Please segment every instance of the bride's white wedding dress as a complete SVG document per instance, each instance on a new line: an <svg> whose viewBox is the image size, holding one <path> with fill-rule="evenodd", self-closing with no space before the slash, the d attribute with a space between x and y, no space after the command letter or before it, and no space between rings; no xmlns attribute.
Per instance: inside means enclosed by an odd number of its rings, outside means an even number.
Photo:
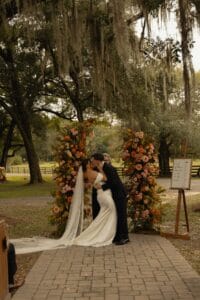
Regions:
<svg viewBox="0 0 200 300"><path fill-rule="evenodd" d="M69 216L65 231L60 239L54 239L39 237L15 239L11 240L15 247L16 253L19 254L29 253L53 249L62 248L73 245L88 246L92 246L96 247L105 246L111 244L116 232L117 218L115 204L110 190L103 191L102 189L97 190L97 199L100 205L100 211L98 215L87 228L83 232L83 220L84 198L84 184L82 167L80 167L77 177L72 202L70 209ZM95 184L103 184L103 175L99 172L94 183Z"/></svg>

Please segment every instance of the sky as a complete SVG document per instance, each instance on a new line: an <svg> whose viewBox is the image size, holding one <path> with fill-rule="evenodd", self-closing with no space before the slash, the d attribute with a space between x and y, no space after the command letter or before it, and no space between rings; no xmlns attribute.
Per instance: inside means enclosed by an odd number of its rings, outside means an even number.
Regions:
<svg viewBox="0 0 200 300"><path fill-rule="evenodd" d="M175 40L179 40L180 42L180 35L175 21L172 17L168 23L167 21L167 26L158 24L156 20L152 22L151 33L152 38L160 37L163 40L167 38L172 38ZM200 29L196 28L193 33L194 47L191 52L192 54L192 58L193 64L195 71L200 71ZM141 26L138 22L137 27L137 29L140 33L141 29Z"/></svg>

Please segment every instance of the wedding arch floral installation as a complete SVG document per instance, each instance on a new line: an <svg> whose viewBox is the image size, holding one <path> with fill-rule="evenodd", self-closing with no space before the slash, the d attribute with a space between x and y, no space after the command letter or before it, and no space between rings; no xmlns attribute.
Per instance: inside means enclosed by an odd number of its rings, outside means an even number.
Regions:
<svg viewBox="0 0 200 300"><path fill-rule="evenodd" d="M156 165L157 158L153 144L146 139L143 132L135 132L130 129L126 129L123 136L124 140L122 159L124 163L124 170L126 179L125 183L129 194L128 201L128 216L131 221L130 226L130 231L146 230L158 228L160 220L160 204L159 189L156 182L155 177L158 173L158 168ZM55 170L55 179L57 187L50 217L51 223L57 226L57 234L60 236L64 231L68 217L78 170L82 160L87 157L87 137L93 133L93 128L94 120L88 120L82 123L74 122L62 130L58 138L55 155L58 166ZM87 219L91 213L91 209L87 195L85 201L84 214Z"/></svg>
<svg viewBox="0 0 200 300"><path fill-rule="evenodd" d="M149 137L145 136L143 132L136 132L131 129L126 129L124 133L124 141L122 158L124 162L124 171L126 178L126 185L128 192L128 216L131 220L131 230L137 232L139 231L154 230L158 231L161 217L161 211L160 209L161 205L160 194L163 190L156 182L156 176L158 175L159 171L157 163L157 157L154 146Z"/></svg>
<svg viewBox="0 0 200 300"><path fill-rule="evenodd" d="M71 203L76 180L76 178L81 161L87 157L86 150L86 138L92 133L94 120L91 119L83 122L74 122L62 129L58 138L58 142L55 148L55 158L58 165L54 172L55 176L54 176L57 186L56 191L54 195L54 200L51 211L50 219L50 223L57 226L57 235L60 236L64 232L69 213ZM90 209L87 203L87 197L85 197L84 217L87 217L90 213Z"/></svg>

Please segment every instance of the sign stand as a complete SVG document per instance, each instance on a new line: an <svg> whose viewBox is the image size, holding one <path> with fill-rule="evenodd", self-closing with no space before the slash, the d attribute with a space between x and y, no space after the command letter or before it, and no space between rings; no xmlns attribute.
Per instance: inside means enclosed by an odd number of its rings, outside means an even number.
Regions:
<svg viewBox="0 0 200 300"><path fill-rule="evenodd" d="M175 232L173 233L161 233L161 236L176 238L178 238L188 240L190 239L189 232L189 225L187 209L185 194L185 189L190 189L191 177L191 171L192 163L191 159L175 159L174 162L172 177L171 184L171 188L174 189L178 189L178 196L176 212L175 228ZM187 232L184 234L180 234L178 233L180 217L181 203L182 199L183 201L184 210L186 223Z"/></svg>

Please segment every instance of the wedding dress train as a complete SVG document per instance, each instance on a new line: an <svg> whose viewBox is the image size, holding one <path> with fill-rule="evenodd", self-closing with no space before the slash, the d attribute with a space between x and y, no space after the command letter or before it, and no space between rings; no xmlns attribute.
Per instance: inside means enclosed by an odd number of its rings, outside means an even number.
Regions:
<svg viewBox="0 0 200 300"><path fill-rule="evenodd" d="M69 215L65 231L61 238L57 239L53 239L42 237L24 238L11 240L15 247L16 254L20 254L29 253L53 249L62 248L73 245L86 246L92 246L96 247L105 246L111 244L116 232L117 217L115 205L114 200L113 202L111 191L109 190L104 191L100 188L97 192L97 199L100 205L100 211L98 215L87 228L83 231L84 192L84 184L82 167L80 167L78 173L71 206L70 208ZM94 183L95 184L102 184L103 175L99 172Z"/></svg>

